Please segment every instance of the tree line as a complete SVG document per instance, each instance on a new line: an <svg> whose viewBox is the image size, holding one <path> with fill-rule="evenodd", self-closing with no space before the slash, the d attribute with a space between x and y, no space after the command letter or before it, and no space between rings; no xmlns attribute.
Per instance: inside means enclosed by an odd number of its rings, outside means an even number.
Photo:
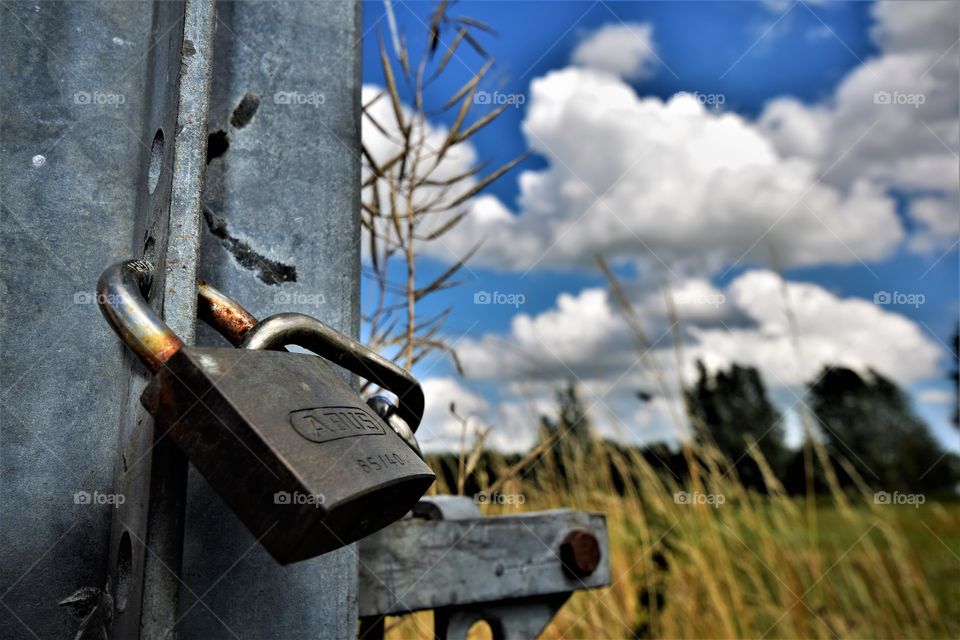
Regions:
<svg viewBox="0 0 960 640"><path fill-rule="evenodd" d="M735 364L711 373L699 362L696 382L683 391L684 406L692 428L692 445L719 452L718 461L724 473L736 474L745 487L763 493L769 489L761 467L764 463L788 493L801 494L812 488L817 493L828 491L828 470L843 490L865 485L875 490L948 495L955 495L960 476L960 458L944 448L913 409L906 393L894 382L873 369L862 373L840 366L825 367L798 398L795 408L805 426L804 445L794 449L785 443L784 416L771 401L757 368ZM540 417L539 446L544 452L518 471L526 456L483 453L474 473L466 480L466 493L483 489L509 467L531 481L547 468L553 477L574 484L574 472L585 464L602 464L602 451L577 385L571 382L557 392L554 415ZM675 446L653 444L640 447L641 456L655 469L679 479L689 474L689 458ZM432 457L450 486L456 486L457 455L447 454ZM815 443L826 455L829 471L811 451ZM631 446L607 441L604 448L624 451ZM651 396L638 391L639 402L650 402ZM611 464L610 472L616 481L622 472Z"/></svg>

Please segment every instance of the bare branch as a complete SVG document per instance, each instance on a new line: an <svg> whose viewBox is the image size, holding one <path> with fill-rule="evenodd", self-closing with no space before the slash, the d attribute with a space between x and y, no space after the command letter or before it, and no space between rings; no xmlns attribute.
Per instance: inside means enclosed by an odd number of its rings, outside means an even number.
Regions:
<svg viewBox="0 0 960 640"><path fill-rule="evenodd" d="M467 202L525 158L518 157L485 176L486 162L449 170L444 163L452 149L468 141L503 113L505 106L498 107L471 122L470 113L478 87L494 64L471 31L495 34L490 26L473 18L447 15L450 2L439 1L428 24L425 51L411 59L404 34L397 30L392 0L384 0L389 22L392 47L388 48L380 38L379 52L385 87L363 105L362 118L396 148L378 155L367 143L361 146L363 165L361 224L368 236L369 263L362 271L377 289L370 310L363 316L370 330L369 343L374 349L385 350L409 368L437 349L449 354L458 372L462 373L461 363L443 338L443 327L451 309L425 320L417 317L417 304L427 296L461 284L455 276L480 247L478 243L441 274L425 284L418 283L417 259L423 243L435 241L453 230L470 214ZM465 42L485 59L482 67L435 111L428 111L424 84L442 75ZM435 138L427 115L449 110L458 104L457 112L438 149L429 139ZM374 106L387 96L395 123L382 113L374 115ZM400 86L392 65L398 64L403 72ZM433 66L442 42L444 51Z"/></svg>

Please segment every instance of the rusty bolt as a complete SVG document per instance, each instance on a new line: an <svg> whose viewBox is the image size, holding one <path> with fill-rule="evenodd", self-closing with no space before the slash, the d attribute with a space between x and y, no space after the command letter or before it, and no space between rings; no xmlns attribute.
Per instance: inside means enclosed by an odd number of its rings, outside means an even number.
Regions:
<svg viewBox="0 0 960 640"><path fill-rule="evenodd" d="M599 565L600 559L600 548L597 538L590 532L586 530L573 530L565 537L560 547L560 559L567 571L577 577L584 577L593 573Z"/></svg>

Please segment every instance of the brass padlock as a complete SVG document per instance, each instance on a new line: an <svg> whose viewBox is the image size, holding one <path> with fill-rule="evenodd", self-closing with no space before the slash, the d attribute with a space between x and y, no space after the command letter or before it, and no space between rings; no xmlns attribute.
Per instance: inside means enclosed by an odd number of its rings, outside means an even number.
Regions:
<svg viewBox="0 0 960 640"><path fill-rule="evenodd" d="M342 547L395 521L408 512L436 478L431 470L401 437L340 378L326 359L308 354L260 350L257 338L249 341L245 349L185 346L147 305L142 292L149 289L152 268L146 262L130 261L107 268L97 285L102 312L119 335L155 374L141 396L141 402L153 416L158 437L170 437L272 556L282 564L299 561ZM415 428L423 414L423 396L419 384L404 370L317 321L326 336L340 336L317 352L399 395L397 414ZM235 343L244 336L256 338L251 316L240 313L215 316L217 328ZM349 345L350 354L339 354L336 346Z"/></svg>

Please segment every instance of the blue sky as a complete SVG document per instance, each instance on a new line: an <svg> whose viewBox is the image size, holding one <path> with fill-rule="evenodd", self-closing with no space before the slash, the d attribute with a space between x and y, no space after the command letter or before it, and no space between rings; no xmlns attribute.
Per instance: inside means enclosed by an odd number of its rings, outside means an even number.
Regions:
<svg viewBox="0 0 960 640"><path fill-rule="evenodd" d="M842 2L811 8L843 41L822 32L824 25L805 9L791 11L784 17L753 2L610 2L462 2L454 6L455 12L483 21L496 29L498 36L481 36L483 45L497 61L496 84L502 91L526 93L531 79L567 65L570 53L583 36L606 24L637 21L653 23L658 35L658 54L668 65L646 81L633 83L643 94L667 98L680 90L726 95L728 108L754 116L768 99L789 93L809 102L827 97L843 75L877 50L868 38L869 2ZM523 115L523 108L508 111L475 142L483 157L503 162L527 150L519 130ZM377 33L390 40L383 2L374 0L364 3L364 81L383 85L378 54ZM483 59L465 46L429 95L442 102L483 65ZM401 2L394 9L399 29L409 34L411 51L421 44L434 7L434 2ZM516 180L500 180L490 190L510 202L517 194ZM448 113L436 120L450 124L454 114Z"/></svg>
<svg viewBox="0 0 960 640"><path fill-rule="evenodd" d="M683 294L686 281L705 283L727 298L723 315L700 314L696 307L685 326L695 344L700 328L704 354L726 353L719 326L736 336L739 325L760 327L743 337L761 369L779 348L765 339L777 322L763 326L772 302L757 302L736 283L764 283L750 273L771 273L766 242L785 254L783 278L833 308L838 318L859 314L862 308L843 306L853 298L873 303L884 292L914 296L863 309L862 328L839 331L832 346L828 330L812 328L811 350L856 366L873 366L892 376L911 358L912 339L927 365L910 365L899 381L914 393L917 408L946 443L957 448L956 434L946 423L949 385L944 378L958 314L957 202L953 186L924 177L940 171L957 175L956 130L956 27L943 33L943 16L878 13L872 3L708 2L459 2L448 13L478 19L498 31L477 37L497 63L482 88L523 97L524 101L471 140L478 159L498 165L532 148L534 155L483 193L487 203L530 225L504 235L536 238L538 228L558 226L553 241L536 246L550 257L525 263L504 246L471 263L462 286L425 299L419 312L424 317L451 306L446 334L473 355L487 345L523 342L521 314L548 337L534 347L560 363L552 376L480 361L465 381L457 378L447 358L428 358L414 372L434 381L443 407L452 399L477 411L478 421L516 431L520 404L533 413L547 401L549 386L566 377L582 378L601 412L618 415L607 430L634 433L635 421L657 423L613 388L623 382L618 371L597 372L606 338L590 335L595 326L614 321L601 314L595 319L558 299L566 295L588 306L586 293L606 283L587 256L575 256L564 243L582 233L598 243L583 250L605 253L643 307L663 282ZM670 114L667 104L678 91L720 97L723 104L692 115L694 127L717 125L722 114L739 115L731 135L746 145L759 139L777 150L771 175L794 175L793 159L815 178L799 198L826 185L830 189L805 212L791 211L769 221L776 231L735 217L748 206L733 205L715 227L678 228L675 238L649 240L641 213L611 213L636 240L636 253L614 229L608 238L595 230L612 221L598 210L579 211L580 200L522 190L520 174L542 174L562 185L564 171L592 173L578 154L603 156L603 150L591 149L590 118L552 96L589 81L619 100L626 86L639 98L659 98L642 116ZM377 34L391 44L383 2L364 4L364 84L383 86ZM427 90L426 104L440 105L483 65L483 58L461 45L442 78ZM421 48L434 3L394 2L397 25L415 55ZM855 95L867 85L905 93L914 79L925 93L923 109L891 111ZM742 236L762 241L748 256L735 241L708 265L695 264L704 236L742 227ZM549 342L552 317L599 350L589 357L567 356ZM622 46L601 46L605 37L643 40L637 73L612 71L603 55L621 58ZM425 251L420 267L424 283L445 269L462 244L455 235L446 248ZM803 391L775 362L765 380L785 410ZM792 219L794 215L817 218L827 230L822 261L816 240L791 242L815 224ZM522 305L473 304L476 292L521 293ZM843 345L875 327L876 355ZM870 207L847 200L861 179L874 185ZM427 427L441 443L450 425L436 408ZM548 123L557 109L568 109L569 133ZM610 118L642 117L629 98ZM807 133L811 121L824 133L799 142L782 131ZM450 126L456 110L435 114L431 126ZM614 202L650 206L652 202L626 192ZM652 426L633 435L640 440L658 437L665 431ZM890 215L868 219L861 212L885 207ZM543 388L518 392L517 388L535 377ZM837 141L861 123L864 130L844 143ZM844 228L857 215L863 219L863 229ZM520 436L499 441L508 447L528 441ZM533 89L535 82L558 88L549 94ZM715 179L692 169L686 180ZM903 71L918 59L924 74ZM627 387L645 384L630 371ZM576 184L608 186L576 176ZM640 173L659 157L638 162ZM479 230L470 228L462 242L474 239ZM573 88L569 105L581 99ZM670 208L660 217L670 226ZM656 318L648 330L658 336Z"/></svg>

